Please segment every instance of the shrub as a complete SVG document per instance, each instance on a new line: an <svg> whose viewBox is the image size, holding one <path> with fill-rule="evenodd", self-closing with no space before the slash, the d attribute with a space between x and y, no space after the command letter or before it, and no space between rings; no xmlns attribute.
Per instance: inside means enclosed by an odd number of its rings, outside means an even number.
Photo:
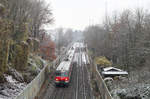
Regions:
<svg viewBox="0 0 150 99"><path fill-rule="evenodd" d="M113 64L107 59L105 58L107 57L96 57L95 60L96 64L102 66L111 66Z"/></svg>

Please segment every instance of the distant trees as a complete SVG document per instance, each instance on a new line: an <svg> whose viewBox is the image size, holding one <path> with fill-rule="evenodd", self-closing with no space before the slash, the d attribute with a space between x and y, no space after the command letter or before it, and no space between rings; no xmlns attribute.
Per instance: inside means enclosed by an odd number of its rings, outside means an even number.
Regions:
<svg viewBox="0 0 150 99"><path fill-rule="evenodd" d="M68 29L65 31L64 38L67 44L72 43L70 42L74 42L73 41L74 36L73 38L74 31L72 29Z"/></svg>
<svg viewBox="0 0 150 99"><path fill-rule="evenodd" d="M129 70L130 68L137 67L145 66L148 60L149 60L150 52L150 13L147 11L142 10L144 9L136 9L134 12L130 10L126 10L119 14L114 14L112 17L108 17L107 21L104 22L104 25L99 26L101 25L89 26L89 27L85 29L84 34L85 39L88 44L88 45L90 48L94 48L97 56L105 56L109 59L113 61L113 63L120 64L124 69Z"/></svg>
<svg viewBox="0 0 150 99"><path fill-rule="evenodd" d="M58 49L58 53L57 51L58 55L60 55L61 48L63 47L65 43L64 34L64 29L63 28L59 28L57 29L56 30L56 48Z"/></svg>
<svg viewBox="0 0 150 99"><path fill-rule="evenodd" d="M62 47L67 47L67 45L71 43L72 41L73 43L73 37L74 39L73 34L76 32L71 29L58 28L54 31L56 32L55 36L56 35L55 41L56 43L56 47L58 50L58 56L60 53L60 51Z"/></svg>

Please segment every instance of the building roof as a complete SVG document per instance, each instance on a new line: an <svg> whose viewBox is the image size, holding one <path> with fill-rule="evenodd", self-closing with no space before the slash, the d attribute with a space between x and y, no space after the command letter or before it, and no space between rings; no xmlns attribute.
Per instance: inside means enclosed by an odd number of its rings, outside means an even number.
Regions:
<svg viewBox="0 0 150 99"><path fill-rule="evenodd" d="M125 71L120 71L114 72L116 71L110 72L112 71L108 72L110 71L106 72L103 71L102 74L107 75L125 75L129 74Z"/></svg>
<svg viewBox="0 0 150 99"><path fill-rule="evenodd" d="M117 68L111 67L107 67L103 69L105 71L102 71L102 74L107 75L127 75L129 73L127 72Z"/></svg>
<svg viewBox="0 0 150 99"><path fill-rule="evenodd" d="M102 70L106 71L123 71L123 70L113 67L107 67Z"/></svg>

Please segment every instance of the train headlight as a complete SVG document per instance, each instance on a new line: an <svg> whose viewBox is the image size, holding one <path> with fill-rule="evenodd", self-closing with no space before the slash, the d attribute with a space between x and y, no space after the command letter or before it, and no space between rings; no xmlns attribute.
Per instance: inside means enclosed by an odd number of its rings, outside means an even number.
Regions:
<svg viewBox="0 0 150 99"><path fill-rule="evenodd" d="M56 78L55 80L58 81L60 80Z"/></svg>
<svg viewBox="0 0 150 99"><path fill-rule="evenodd" d="M65 81L68 81L70 79L66 78L65 77Z"/></svg>

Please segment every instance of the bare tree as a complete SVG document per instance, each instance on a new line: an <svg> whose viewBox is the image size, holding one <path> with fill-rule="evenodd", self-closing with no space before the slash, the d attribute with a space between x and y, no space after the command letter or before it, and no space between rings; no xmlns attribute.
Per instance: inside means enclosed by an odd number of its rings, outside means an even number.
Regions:
<svg viewBox="0 0 150 99"><path fill-rule="evenodd" d="M140 66L145 64L146 60L148 60L149 59L145 57L148 57L150 55L149 46L150 43L149 40L150 35L149 34L150 29L149 24L150 24L150 20L149 18L150 14L146 10L147 14L143 9L136 9L134 12L130 10L125 10L121 13L119 14L115 13L113 16L108 18L107 21L104 21L104 24L100 26L96 25L97 26L89 26L89 27L85 29L84 34L85 39L91 49L94 48L95 48L97 53L96 55L106 56L108 59L112 60L115 64L119 64L119 67L121 64L122 68L123 68L129 71L132 68Z"/></svg>

